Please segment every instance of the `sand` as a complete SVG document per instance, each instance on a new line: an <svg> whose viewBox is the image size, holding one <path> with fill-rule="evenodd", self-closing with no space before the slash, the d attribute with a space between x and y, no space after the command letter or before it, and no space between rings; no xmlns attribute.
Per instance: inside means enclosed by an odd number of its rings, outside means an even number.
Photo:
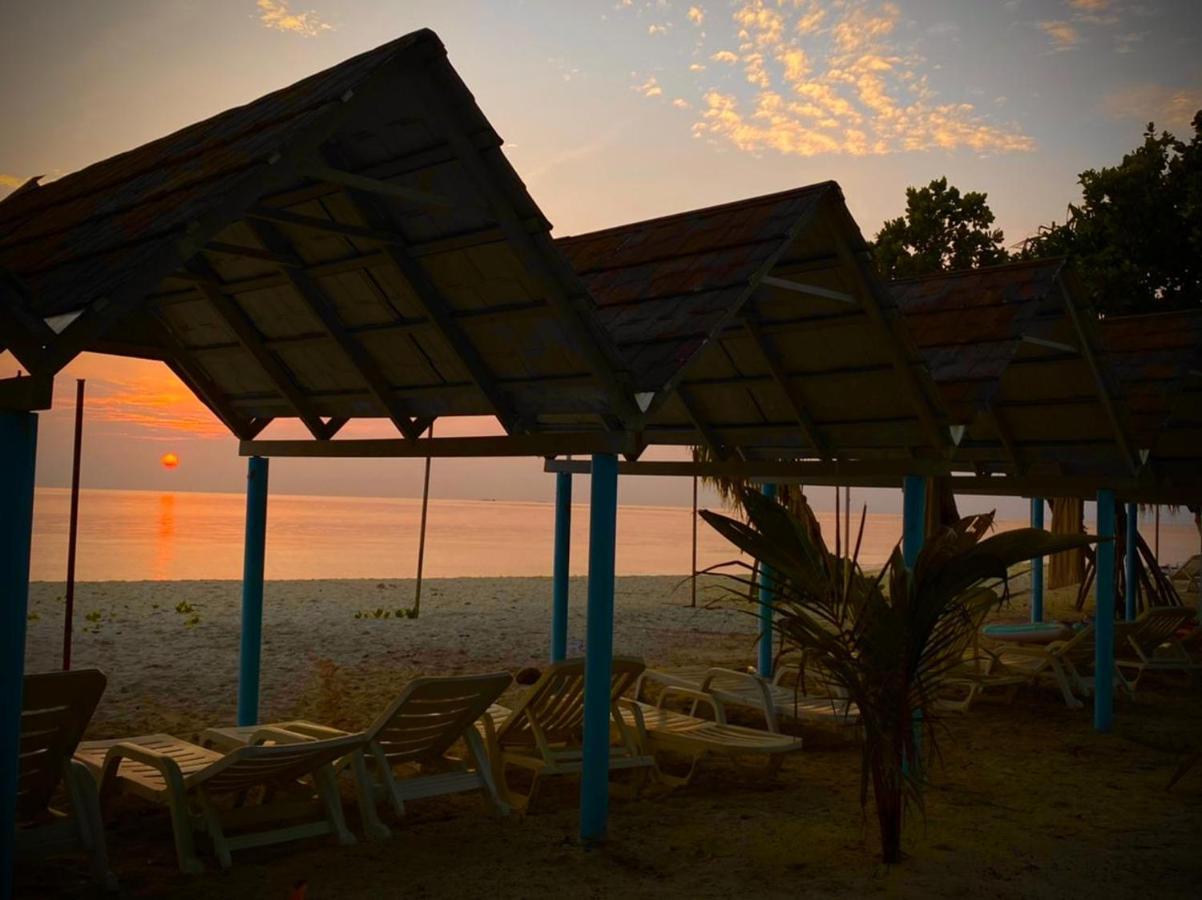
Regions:
<svg viewBox="0 0 1202 900"><path fill-rule="evenodd" d="M286 897L295 880L308 881L308 898L542 896L617 897L1004 897L1197 897L1202 865L1195 843L1202 828L1202 763L1171 792L1164 787L1190 748L1202 749L1202 701L1197 690L1166 682L1142 685L1140 702L1118 701L1115 735L1094 734L1088 711L1068 711L1051 689L1026 689L1013 706L978 705L970 716L944 720L924 819L914 814L905 829L906 860L890 869L880 865L873 820L860 815L858 748L819 731L802 731L806 749L788 761L776 785L757 785L721 761L712 762L689 788L612 805L610 840L602 850L584 851L575 842L577 785L569 779L548 789L538 810L525 818L491 819L472 796L416 802L387 843L337 849L323 841L243 852L232 871L185 879L176 872L166 818L131 799L117 802L108 827L113 864L129 897ZM456 579L427 582L420 619L355 619L355 611L396 610L411 601L411 584L402 581L274 582L267 587L263 689L265 718L301 714L343 725L363 725L411 674L538 665L545 653L550 584L546 579ZM239 590L233 582L81 584L76 663L103 667L111 681L89 737L164 730L187 735L195 726L231 720L234 707ZM698 661L740 665L751 659L754 621L735 609L692 609L677 577L619 579L616 648L664 666ZM61 585L39 584L34 587L29 645L30 670L56 665L61 637ZM22 869L19 896L87 896L86 862L70 856L53 865ZM1076 619L1069 590L1048 597L1049 616ZM583 635L583 580L573 582L572 638ZM998 619L1023 620L1027 610L1021 590Z"/></svg>

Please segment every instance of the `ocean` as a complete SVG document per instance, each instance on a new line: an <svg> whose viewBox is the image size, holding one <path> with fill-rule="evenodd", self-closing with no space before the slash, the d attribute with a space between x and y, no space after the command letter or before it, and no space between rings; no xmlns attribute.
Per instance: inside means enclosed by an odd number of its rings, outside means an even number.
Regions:
<svg viewBox="0 0 1202 900"><path fill-rule="evenodd" d="M245 497L240 494L85 489L81 492L77 570L79 581L241 579ZM268 504L267 579L408 578L415 575L421 500L283 495L272 495ZM430 499L424 573L426 577L550 576L552 565L554 509L550 503ZM691 510L685 507L621 506L618 518L617 571L619 575L688 575L691 565ZM31 576L39 582L65 579L69 494L64 488L39 488L36 494ZM867 518L860 558L865 566L881 565L900 536L901 523L898 515L870 514ZM1198 537L1191 523L1161 523L1161 561L1177 562L1197 551ZM571 572L587 574L588 507L573 507ZM698 524L700 567L735 558L735 550L703 522ZM833 546L834 514L817 514L828 540ZM1003 529L1026 524L1012 521L997 523ZM1140 521L1150 544L1151 524Z"/></svg>

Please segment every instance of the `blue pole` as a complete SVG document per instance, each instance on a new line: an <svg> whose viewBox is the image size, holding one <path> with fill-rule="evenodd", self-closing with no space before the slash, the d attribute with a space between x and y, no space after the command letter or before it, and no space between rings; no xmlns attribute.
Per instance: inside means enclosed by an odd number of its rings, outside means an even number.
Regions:
<svg viewBox="0 0 1202 900"><path fill-rule="evenodd" d="M0 830L0 898L9 899L13 892L14 848L26 635L37 428L37 415L29 412L0 411Z"/></svg>
<svg viewBox="0 0 1202 900"><path fill-rule="evenodd" d="M1112 731L1113 721L1114 639L1116 557L1114 540L1116 512L1114 494L1112 490L1100 490L1097 494L1097 534L1099 539L1096 552L1095 664L1094 687L1094 726L1096 731L1104 733Z"/></svg>
<svg viewBox="0 0 1202 900"><path fill-rule="evenodd" d="M591 481L585 679L581 792L580 837L584 843L595 843L605 839L607 820L610 719L610 697L613 649L613 619L617 506L617 457L612 454L596 454L592 456Z"/></svg>
<svg viewBox="0 0 1202 900"><path fill-rule="evenodd" d="M1042 556L1031 559L1031 598L1030 619L1031 623L1042 623L1044 613L1044 558ZM1044 500L1040 497L1032 497L1030 503L1030 523L1032 528L1044 529Z"/></svg>
<svg viewBox="0 0 1202 900"><path fill-rule="evenodd" d="M758 671L762 678L771 678L773 674L773 610L772 601L773 595L771 570L761 562L759 598L759 620ZM765 482L762 486L762 493L766 498L773 499L777 496L777 484Z"/></svg>
<svg viewBox="0 0 1202 900"><path fill-rule="evenodd" d="M1124 569L1125 581L1125 619L1130 622L1136 618L1138 593L1137 558L1138 528L1138 504L1131 502L1126 505L1125 565Z"/></svg>
<svg viewBox="0 0 1202 900"><path fill-rule="evenodd" d="M550 657L552 664L566 658L569 601L569 574L571 526L572 478L570 473L560 472L556 477L552 612Z"/></svg>
<svg viewBox="0 0 1202 900"><path fill-rule="evenodd" d="M259 716L259 690L260 680L266 522L268 490L268 458L252 457L248 459L247 491L239 678L237 705L237 725L244 726L257 724Z"/></svg>
<svg viewBox="0 0 1202 900"><path fill-rule="evenodd" d="M907 475L903 481L903 532L902 551L904 561L907 567L913 569L922 548L925 536L926 500L926 485L924 476Z"/></svg>

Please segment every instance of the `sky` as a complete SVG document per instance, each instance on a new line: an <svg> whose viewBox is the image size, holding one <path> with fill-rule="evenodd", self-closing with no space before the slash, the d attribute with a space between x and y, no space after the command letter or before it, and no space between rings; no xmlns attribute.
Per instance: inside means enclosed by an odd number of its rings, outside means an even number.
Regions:
<svg viewBox="0 0 1202 900"><path fill-rule="evenodd" d="M952 0L735 0L598 0L503 2L355 0L59 0L0 5L6 47L0 69L0 197L34 175L55 178L273 90L416 28L432 28L505 144L505 151L560 236L831 179L838 180L865 235L904 210L904 188L945 175L961 189L985 191L1009 244L1064 216L1082 170L1116 162L1137 143L1148 120L1182 135L1202 100L1202 4L1194 0L1002 0L972 3ZM43 486L68 484L75 377L88 379L85 486L240 491L245 473L232 438L163 366L86 354L61 373L52 411L42 416L38 478ZM275 461L272 488L293 493L412 496L420 490L420 461ZM437 461L434 496L547 500L554 488L537 461ZM689 488L682 480L626 479L623 502L687 504ZM479 433L488 423L439 422L439 434ZM870 496L880 512L896 510L895 491ZM165 471L157 462L166 451L179 454L180 467ZM385 433L370 423L343 432L349 437ZM0 354L0 376L17 368L11 356ZM289 437L289 424L279 424L264 436Z"/></svg>

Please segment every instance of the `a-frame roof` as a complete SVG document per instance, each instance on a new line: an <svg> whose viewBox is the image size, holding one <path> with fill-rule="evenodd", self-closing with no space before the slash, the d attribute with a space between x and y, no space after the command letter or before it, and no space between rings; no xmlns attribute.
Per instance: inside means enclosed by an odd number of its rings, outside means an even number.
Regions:
<svg viewBox="0 0 1202 900"><path fill-rule="evenodd" d="M299 417L316 437L329 438L349 417L388 417L410 438L439 415L495 415L511 434L574 425L613 428L639 413L619 357L595 319L587 291L550 241L548 223L500 151L501 142L448 62L438 37L426 30L409 35L255 101L44 186L21 189L0 205L0 338L34 374L49 376L84 348L165 359L235 433L250 438L275 417Z"/></svg>

